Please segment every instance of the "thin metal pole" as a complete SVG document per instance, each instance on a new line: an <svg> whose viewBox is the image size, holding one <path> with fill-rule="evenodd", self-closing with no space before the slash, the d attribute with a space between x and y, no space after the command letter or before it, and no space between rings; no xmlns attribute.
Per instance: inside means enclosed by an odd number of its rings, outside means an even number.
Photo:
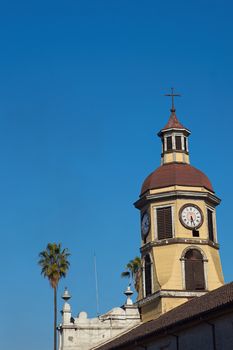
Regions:
<svg viewBox="0 0 233 350"><path fill-rule="evenodd" d="M96 255L94 251L94 263L95 279L96 295L96 306L97 316L101 315L100 314L99 309L99 299L98 284L97 266L96 259Z"/></svg>

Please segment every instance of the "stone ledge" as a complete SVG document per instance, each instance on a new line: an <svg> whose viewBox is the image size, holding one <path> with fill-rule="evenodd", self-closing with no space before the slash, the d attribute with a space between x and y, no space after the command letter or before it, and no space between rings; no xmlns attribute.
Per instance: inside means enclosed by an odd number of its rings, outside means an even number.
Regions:
<svg viewBox="0 0 233 350"><path fill-rule="evenodd" d="M181 297L188 298L192 298L197 296L201 296L207 293L208 292L207 290L203 291L191 291L171 290L161 290L156 292L151 295L147 296L147 297L136 302L136 305L138 305L138 307L145 305L153 300L155 300L162 297L172 297L183 298Z"/></svg>

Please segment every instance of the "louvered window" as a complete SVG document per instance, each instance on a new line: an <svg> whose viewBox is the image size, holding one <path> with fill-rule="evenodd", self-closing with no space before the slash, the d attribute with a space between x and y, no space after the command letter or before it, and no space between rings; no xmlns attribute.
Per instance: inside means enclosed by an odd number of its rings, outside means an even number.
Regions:
<svg viewBox="0 0 233 350"><path fill-rule="evenodd" d="M209 240L214 241L214 235L213 220L213 212L209 209L207 209L208 221L208 226Z"/></svg>
<svg viewBox="0 0 233 350"><path fill-rule="evenodd" d="M158 208L157 211L157 228L158 238L159 240L168 238L172 238L172 208L170 207L167 207L163 208Z"/></svg>
<svg viewBox="0 0 233 350"><path fill-rule="evenodd" d="M146 255L145 258L145 292L146 296L152 294L152 287L151 268L151 260L149 255Z"/></svg>
<svg viewBox="0 0 233 350"><path fill-rule="evenodd" d="M168 152L170 150L172 150L172 137L170 136L168 137L167 137L166 141L167 139L167 148Z"/></svg>
<svg viewBox="0 0 233 350"><path fill-rule="evenodd" d="M176 148L176 150L181 150L182 148L181 140L181 136L175 136Z"/></svg>
<svg viewBox="0 0 233 350"><path fill-rule="evenodd" d="M186 289L189 290L204 290L205 288L204 266L203 258L200 252L196 249L190 249L185 255L185 277Z"/></svg>

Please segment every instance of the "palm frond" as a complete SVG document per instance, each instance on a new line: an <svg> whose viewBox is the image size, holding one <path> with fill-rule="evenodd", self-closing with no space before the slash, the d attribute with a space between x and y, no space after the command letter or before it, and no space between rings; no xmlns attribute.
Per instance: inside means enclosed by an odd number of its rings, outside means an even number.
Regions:
<svg viewBox="0 0 233 350"><path fill-rule="evenodd" d="M138 291L139 287L139 283L141 272L141 258L137 256L135 258L129 261L125 268L127 270L121 273L121 277L127 277L132 279L133 280L136 291Z"/></svg>
<svg viewBox="0 0 233 350"><path fill-rule="evenodd" d="M129 278L130 276L130 272L129 271L125 271L121 273L121 277L124 278Z"/></svg>
<svg viewBox="0 0 233 350"><path fill-rule="evenodd" d="M40 265L41 269L41 274L46 278L48 278L49 282L52 287L52 288L56 288L57 285L62 277L65 277L69 268L70 264L67 258L71 255L70 254L67 248L61 250L61 243L55 244L57 243L48 243L46 248L47 249L39 253L39 259L38 264Z"/></svg>

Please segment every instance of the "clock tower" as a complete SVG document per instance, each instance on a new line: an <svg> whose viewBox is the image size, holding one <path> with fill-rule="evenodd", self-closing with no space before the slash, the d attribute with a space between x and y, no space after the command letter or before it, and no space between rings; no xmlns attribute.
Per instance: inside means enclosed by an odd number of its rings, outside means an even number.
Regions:
<svg viewBox="0 0 233 350"><path fill-rule="evenodd" d="M167 124L158 134L162 143L161 165L147 177L143 183L140 196L134 205L140 211L141 223L141 249L142 269L138 299L138 304L141 310L142 320L147 321L153 319L175 307L187 301L191 298L200 296L224 284L217 237L216 216L216 207L221 201L216 195L209 179L203 172L190 165L188 139L191 132L179 122L174 105L174 95L172 90L172 103L171 114Z"/></svg>

